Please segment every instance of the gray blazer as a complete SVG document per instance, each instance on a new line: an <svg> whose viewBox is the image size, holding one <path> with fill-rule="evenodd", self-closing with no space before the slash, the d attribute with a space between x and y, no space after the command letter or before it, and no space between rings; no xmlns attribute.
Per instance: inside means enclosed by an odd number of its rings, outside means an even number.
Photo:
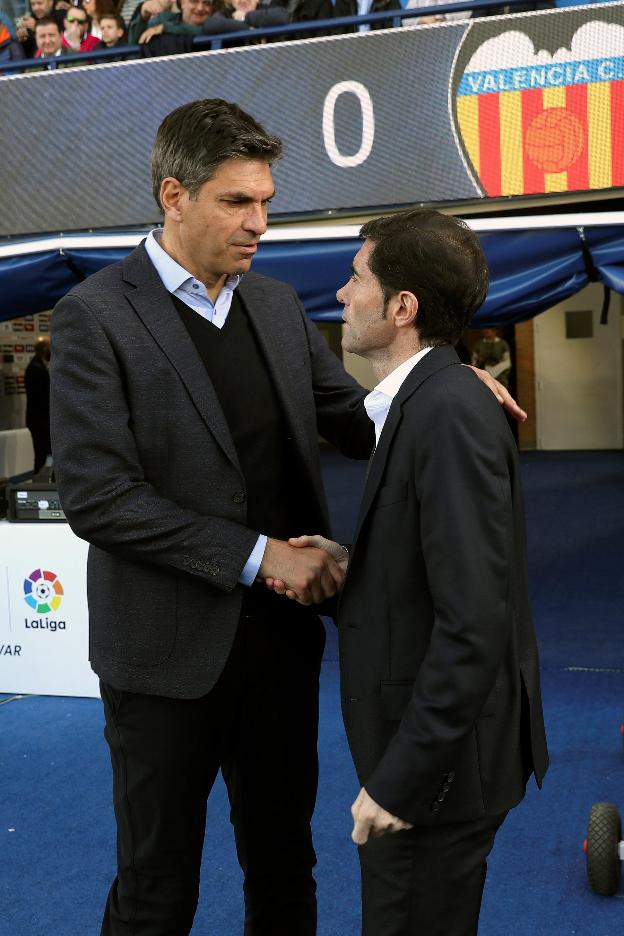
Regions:
<svg viewBox="0 0 624 936"><path fill-rule="evenodd" d="M88 582L91 663L96 673L117 688L183 698L200 697L214 685L228 656L236 630L244 589L237 582L260 532L247 527L244 483L233 442L215 391L196 350L142 244L125 259L98 272L63 298L54 311L51 402L53 453L60 496L71 527L77 535L89 541ZM350 457L367 457L372 442L371 425L361 404L365 392L347 375L307 317L291 286L249 272L238 287L260 341L291 434L327 531L329 525L321 478L317 439L319 432Z"/></svg>

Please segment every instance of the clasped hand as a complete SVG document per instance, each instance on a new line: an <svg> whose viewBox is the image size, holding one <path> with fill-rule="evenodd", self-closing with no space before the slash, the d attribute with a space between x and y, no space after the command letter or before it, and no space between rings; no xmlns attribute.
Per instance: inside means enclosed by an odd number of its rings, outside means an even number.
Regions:
<svg viewBox="0 0 624 936"><path fill-rule="evenodd" d="M344 582L349 557L344 547L319 535L290 538L287 542L269 539L257 577L271 590L303 605L318 603L334 596L341 588Z"/></svg>

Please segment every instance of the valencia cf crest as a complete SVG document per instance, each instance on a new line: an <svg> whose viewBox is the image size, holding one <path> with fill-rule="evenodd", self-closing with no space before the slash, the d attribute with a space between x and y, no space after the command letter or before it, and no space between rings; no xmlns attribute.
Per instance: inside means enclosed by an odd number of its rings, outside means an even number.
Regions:
<svg viewBox="0 0 624 936"><path fill-rule="evenodd" d="M457 55L452 84L452 103L455 127L465 162L483 196L493 197L604 189L624 185L624 6L615 3L611 9L591 7L545 15L502 17L477 21L469 28Z"/></svg>

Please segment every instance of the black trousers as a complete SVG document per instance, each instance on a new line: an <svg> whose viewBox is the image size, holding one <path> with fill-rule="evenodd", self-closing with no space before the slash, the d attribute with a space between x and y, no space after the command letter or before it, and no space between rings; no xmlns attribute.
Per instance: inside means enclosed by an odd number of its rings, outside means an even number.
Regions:
<svg viewBox="0 0 624 936"><path fill-rule="evenodd" d="M106 720L105 735L110 748L113 770L113 794L117 823L118 871L108 896L101 936L188 936L197 906L207 798L220 767L228 788L239 863L244 873L245 921L244 936L312 936L316 931L316 889L312 871L316 861L310 830L318 779L317 743L319 670L326 635L317 616L282 599L277 612L251 606L244 610L231 654L217 685L208 695L195 700L172 699L117 690L101 683Z"/></svg>
<svg viewBox="0 0 624 936"><path fill-rule="evenodd" d="M487 867L486 859L493 846L496 833L507 813L470 822L430 827L417 827L371 840L359 849L362 876L363 936L476 936Z"/></svg>

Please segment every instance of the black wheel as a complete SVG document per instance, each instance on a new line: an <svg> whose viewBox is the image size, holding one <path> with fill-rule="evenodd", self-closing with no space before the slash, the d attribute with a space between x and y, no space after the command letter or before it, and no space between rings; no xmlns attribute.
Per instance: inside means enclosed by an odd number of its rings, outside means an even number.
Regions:
<svg viewBox="0 0 624 936"><path fill-rule="evenodd" d="M587 865L590 887L595 893L606 896L613 896L619 889L621 870L619 854L619 844L621 837L621 822L618 810L612 803L597 803L592 807L589 819L587 842Z"/></svg>

